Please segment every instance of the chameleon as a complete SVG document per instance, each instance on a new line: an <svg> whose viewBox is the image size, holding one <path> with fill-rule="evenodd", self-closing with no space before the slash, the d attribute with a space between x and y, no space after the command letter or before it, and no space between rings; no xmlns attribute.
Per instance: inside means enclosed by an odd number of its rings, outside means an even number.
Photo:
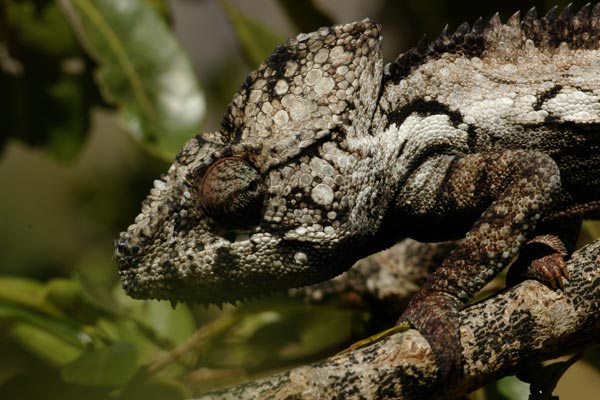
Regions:
<svg viewBox="0 0 600 400"><path fill-rule="evenodd" d="M228 107L218 131L201 133L186 142L168 171L156 181L133 224L115 240L115 256L124 290L132 297L209 304L235 302L331 279L351 267L356 261L408 237L424 242L462 239L416 293L398 321L418 329L429 342L442 378L462 374L457 314L487 282L511 264L525 266L525 273L540 278L557 290L569 280L563 262L573 250L582 219L600 217L600 5L587 5L577 11L553 8L541 18L533 9L502 22L497 13L486 23L463 24L451 33L446 27L434 41L423 41L384 66L382 58L382 36L379 26L369 19L322 28L290 38L248 75Z"/></svg>

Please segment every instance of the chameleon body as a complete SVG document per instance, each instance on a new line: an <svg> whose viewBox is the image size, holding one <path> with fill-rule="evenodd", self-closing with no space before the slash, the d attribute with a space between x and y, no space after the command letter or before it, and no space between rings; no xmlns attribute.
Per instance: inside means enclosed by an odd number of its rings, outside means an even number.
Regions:
<svg viewBox="0 0 600 400"><path fill-rule="evenodd" d="M567 255L582 217L598 218L600 207L600 6L586 6L575 14L568 8L558 15L555 9L539 19L533 9L522 18L517 13L504 24L496 15L487 23L463 24L453 33L445 31L432 43L419 45L384 67L381 56L381 37L378 25L368 20L330 27L289 39L248 76L231 103L217 132L200 134L187 142L166 174L157 180L133 225L116 240L116 257L124 289L133 297L209 303L231 302L326 280L349 268L358 259L387 247L405 236L428 242L465 238L417 293L401 318L419 329L430 342L442 374L461 373L456 316L478 290L520 255L537 262L538 275L562 283L561 258Z"/></svg>

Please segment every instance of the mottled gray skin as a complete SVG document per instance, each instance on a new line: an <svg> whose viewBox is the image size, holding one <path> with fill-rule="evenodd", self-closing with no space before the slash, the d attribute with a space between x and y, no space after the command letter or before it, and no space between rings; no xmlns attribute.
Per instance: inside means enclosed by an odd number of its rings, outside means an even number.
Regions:
<svg viewBox="0 0 600 400"><path fill-rule="evenodd" d="M134 223L116 240L116 256L124 289L133 297L209 303L229 302L329 279L350 267L358 259L386 247L407 235L423 242L465 238L415 296L401 319L415 325L430 340L442 374L461 373L460 350L456 328L457 314L482 286L520 254L528 241L534 239L538 271L552 283L562 283L562 255L572 233L555 228L584 217L599 217L600 201L600 6L572 15L569 8L558 16L555 9L539 20L532 11L521 21L518 13L503 25L496 15L488 24L461 25L454 34L443 33L433 44L414 48L383 68L379 27L369 20L326 28L292 38L252 72L232 101L219 132L202 134L188 141L165 176L157 181Z"/></svg>

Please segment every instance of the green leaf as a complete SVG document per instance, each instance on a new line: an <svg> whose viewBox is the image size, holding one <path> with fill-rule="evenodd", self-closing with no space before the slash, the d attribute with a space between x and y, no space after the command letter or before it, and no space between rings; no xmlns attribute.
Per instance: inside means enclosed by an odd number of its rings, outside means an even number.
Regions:
<svg viewBox="0 0 600 400"><path fill-rule="evenodd" d="M57 160L66 162L74 160L86 139L89 128L89 111L92 100L88 93L86 71L68 72L63 71L59 64L52 65L47 59L30 59L25 75L15 78L8 93L8 101L14 101L6 110L0 111L0 115L5 114L8 119L15 119L13 123L9 123L9 127L13 124L12 134L31 146L40 147ZM70 60L73 65L77 65L83 61ZM30 65L36 63L41 64L36 66Z"/></svg>
<svg viewBox="0 0 600 400"><path fill-rule="evenodd" d="M84 73L67 73L63 71L54 82L50 82L46 88L47 94L47 103L54 112L52 117L45 117L47 136L47 141L44 147L46 151L58 160L70 161L75 159L84 143L89 131L90 119L89 113L92 101L87 86L87 78ZM35 113L43 116L45 111L38 107ZM83 64L83 60L73 61L73 64Z"/></svg>
<svg viewBox="0 0 600 400"><path fill-rule="evenodd" d="M10 303L51 315L57 316L62 315L59 309L45 301L45 289L44 285L32 279L15 277L0 277L0 306L3 303ZM0 318L3 316L0 312Z"/></svg>
<svg viewBox="0 0 600 400"><path fill-rule="evenodd" d="M79 47L72 31L59 7L52 1L9 1L5 2L6 23L10 33L9 37L11 52L20 58L26 53L53 58L60 58L77 55L79 51Z"/></svg>
<svg viewBox="0 0 600 400"><path fill-rule="evenodd" d="M145 312L145 320L149 325L153 327L160 336L170 339L173 343L178 344L182 342L192 335L196 328L196 324L188 306L179 303L174 310L167 302L150 301L146 303Z"/></svg>
<svg viewBox="0 0 600 400"><path fill-rule="evenodd" d="M78 356L85 347L97 340L95 331L90 327L86 330L74 321L69 319L68 310L62 310L55 304L48 300L48 288L35 281L27 279L6 277L0 279L0 326L6 327L4 331L0 331L5 336L33 355L49 363L60 366Z"/></svg>
<svg viewBox="0 0 600 400"><path fill-rule="evenodd" d="M120 387L124 385L133 377L137 370L137 353L135 349L130 343L118 342L111 345L90 351L83 354L77 359L65 366L61 370L61 375L65 382L76 384L113 387Z"/></svg>
<svg viewBox="0 0 600 400"><path fill-rule="evenodd" d="M139 382L133 382L124 389L117 399L122 400L174 400L192 397L190 391L181 383L175 380L162 377L153 377L152 379Z"/></svg>
<svg viewBox="0 0 600 400"><path fill-rule="evenodd" d="M38 371L21 374L1 383L0 388L0 399L26 399L30 400L34 399L53 400L105 400L110 399L108 389L104 388L74 385L65 383L56 371Z"/></svg>
<svg viewBox="0 0 600 400"><path fill-rule="evenodd" d="M310 324L306 327L301 336L301 348L286 348L286 357L314 354L329 349L340 349L341 345L347 344L350 339L355 338L358 333L363 333L364 327L367 321L366 315L356 310L329 309L324 311L316 318L311 317L309 320Z"/></svg>
<svg viewBox="0 0 600 400"><path fill-rule="evenodd" d="M4 138L11 136L17 137L29 145L42 148L57 160L70 162L78 154L89 128L89 111L92 101L89 71L85 67L80 47L72 30L59 7L54 2L47 0L32 1L7 2L4 9L5 15L0 14L0 25L5 24L6 45L10 62L4 61L4 65L9 64L11 68L0 68L0 87L4 88L0 94L0 118L3 122Z"/></svg>
<svg viewBox="0 0 600 400"><path fill-rule="evenodd" d="M108 314L102 307L94 303L92 299L87 295L77 280L73 279L56 278L51 280L46 284L45 291L45 298L47 302L57 307L66 315L68 315L70 320L82 324L92 324L100 317Z"/></svg>
<svg viewBox="0 0 600 400"><path fill-rule="evenodd" d="M158 14L166 23L170 25L172 20L172 14L167 0L143 0L147 3L153 7L153 8Z"/></svg>
<svg viewBox="0 0 600 400"><path fill-rule="evenodd" d="M26 350L46 360L60 364L65 361L65 355L68 359L93 342L94 338L88 333L72 322L60 317L48 316L16 304L0 302L0 324L8 327L5 335L18 343ZM43 341L52 345L43 345Z"/></svg>
<svg viewBox="0 0 600 400"><path fill-rule="evenodd" d="M241 305L234 313L241 320L231 327L222 337L222 341L215 341L201 361L205 366L217 368L249 368L257 370L281 366L302 360L306 361L317 354L321 355L325 352L337 352L359 333L363 334L366 320L363 312L352 310L341 310L328 307L317 307L308 309L301 301L280 298L272 301L262 301Z"/></svg>
<svg viewBox="0 0 600 400"><path fill-rule="evenodd" d="M56 326L48 328L38 326L25 322L17 322L12 324L5 334L9 338L20 345L26 351L47 363L58 366L67 364L77 358L82 352L83 346L72 341L65 340L64 336L59 336L52 332Z"/></svg>
<svg viewBox="0 0 600 400"><path fill-rule="evenodd" d="M594 240L600 237L600 221L596 221L588 220L589 221L584 221L580 238L581 244L589 243Z"/></svg>
<svg viewBox="0 0 600 400"><path fill-rule="evenodd" d="M120 285L115 288L114 296L117 302L132 320L144 327L151 328L153 333L160 339L162 344L166 340L171 347L184 341L196 331L196 324L189 307L183 304L179 304L174 310L169 303L170 302L153 300L143 301L136 300L126 296Z"/></svg>
<svg viewBox="0 0 600 400"><path fill-rule="evenodd" d="M80 0L59 0L85 48L99 64L96 77L105 99L117 105L126 128L135 138L162 157L173 158L183 143L197 132L205 112L204 98L197 84L192 66L167 25L148 2L141 0L106 0L102 1Z"/></svg>
<svg viewBox="0 0 600 400"><path fill-rule="evenodd" d="M304 32L312 32L323 26L330 26L334 24L334 22L332 18L316 6L312 0L279 0L278 2L288 16L294 23L298 29Z"/></svg>
<svg viewBox="0 0 600 400"><path fill-rule="evenodd" d="M515 400L526 400L529 396L529 384L520 380L514 376L509 376L501 379L497 382L497 388L498 394L503 396L502 398L506 399Z"/></svg>
<svg viewBox="0 0 600 400"><path fill-rule="evenodd" d="M219 0L219 3L235 29L244 56L249 65L253 68L257 66L270 54L271 54L277 45L285 42L285 37L274 33L264 25L243 15L234 3L230 0Z"/></svg>

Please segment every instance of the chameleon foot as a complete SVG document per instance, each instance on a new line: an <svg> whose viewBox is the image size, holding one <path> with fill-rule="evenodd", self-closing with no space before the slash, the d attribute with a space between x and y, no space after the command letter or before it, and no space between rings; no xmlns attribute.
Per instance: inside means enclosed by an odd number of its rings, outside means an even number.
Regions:
<svg viewBox="0 0 600 400"><path fill-rule="evenodd" d="M568 279L568 273L563 256L557 253L554 253L533 261L527 271L527 275L531 277L546 283L554 289L559 288L564 289L563 279Z"/></svg>
<svg viewBox="0 0 600 400"><path fill-rule="evenodd" d="M438 368L438 378L443 381L450 382L464 374L463 367L463 349L460 341L459 324L459 303L457 299L446 293L430 293L421 297L419 291L399 320L398 325L402 325L408 323L419 331L428 342L434 354Z"/></svg>
<svg viewBox="0 0 600 400"><path fill-rule="evenodd" d="M510 269L507 278L510 285L515 284L527 278L536 279L548 285L554 289L564 287L563 279L568 279L568 273L564 259L567 254L564 244L556 235L540 235L529 241L519 257Z"/></svg>

